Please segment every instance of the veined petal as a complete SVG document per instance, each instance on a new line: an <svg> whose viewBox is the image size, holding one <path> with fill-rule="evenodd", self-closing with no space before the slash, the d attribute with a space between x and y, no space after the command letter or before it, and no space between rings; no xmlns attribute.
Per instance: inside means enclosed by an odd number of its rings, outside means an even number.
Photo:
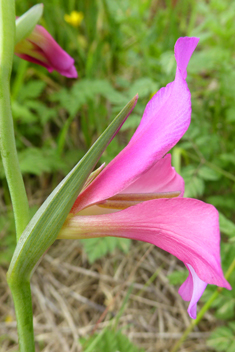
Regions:
<svg viewBox="0 0 235 352"><path fill-rule="evenodd" d="M174 255L183 262L191 265L200 279L207 283L213 284L230 289L230 285L224 278L220 262L220 238L218 216L218 212L213 206L194 199L182 198L174 198L172 199L160 199L145 202L116 213L93 216L72 216L68 220L59 234L59 238L85 238L107 236L122 237L151 243Z"/></svg>
<svg viewBox="0 0 235 352"><path fill-rule="evenodd" d="M154 142L158 145L162 143L169 146L167 151L173 147L186 131L189 125L191 117L191 97L185 80L187 75L187 66L191 56L197 45L200 38L192 37L182 37L177 40L174 50L177 66L175 80L159 90L148 103L146 107L140 124L132 138L131 142L135 141L142 133L145 129L150 127L149 122L155 121L154 127L161 130L156 137L160 137L160 141L156 138Z"/></svg>
<svg viewBox="0 0 235 352"><path fill-rule="evenodd" d="M197 309L197 303L202 295L207 285L207 283L201 280L198 276L193 268L190 264L185 264L189 271L189 275L185 282L182 284L178 291L184 301L190 301L190 303L188 309L189 316L194 319L196 319Z"/></svg>
<svg viewBox="0 0 235 352"><path fill-rule="evenodd" d="M175 47L175 54L177 61L177 67L175 80L157 93L153 97L149 102L146 107L143 117L139 126L128 145L119 153L96 179L78 198L73 206L72 211L74 213L87 206L108 198L123 191L139 178L141 174L146 172L172 148L176 144L186 131L189 125L191 116L191 97L185 80L186 74L186 65L190 57L198 42L199 38L190 38L186 37L177 40Z"/></svg>

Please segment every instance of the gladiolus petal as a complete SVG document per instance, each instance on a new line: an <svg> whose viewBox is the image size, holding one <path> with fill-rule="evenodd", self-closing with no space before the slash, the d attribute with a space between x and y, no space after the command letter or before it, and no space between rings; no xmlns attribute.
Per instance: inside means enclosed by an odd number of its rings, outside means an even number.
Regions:
<svg viewBox="0 0 235 352"><path fill-rule="evenodd" d="M109 236L118 237L123 237L151 243L174 255L183 262L191 265L200 279L207 283L213 284L230 289L230 285L225 279L221 268L220 257L220 237L218 217L218 211L211 205L207 204L195 199L183 198L174 198L170 199L160 199L148 201L115 213L92 216L74 216L69 219L59 234L59 238L83 238Z"/></svg>
<svg viewBox="0 0 235 352"><path fill-rule="evenodd" d="M172 148L176 144L186 131L189 125L191 117L191 99L187 84L184 78L186 74L186 65L190 57L198 42L199 38L189 38L185 37L177 40L175 47L175 54L177 62L177 67L175 80L164 88L160 89L149 102L146 107L143 117L139 126L128 145L119 153L96 179L93 184L84 191L78 198L73 207L72 212L75 213L87 206L108 198L116 194L121 192L128 187L145 172L146 172Z"/></svg>
<svg viewBox="0 0 235 352"><path fill-rule="evenodd" d="M187 267L189 271L189 275L185 282L182 284L178 291L184 301L190 301L189 307L188 308L188 312L189 316L193 319L196 319L197 307L197 303L202 295L207 285L207 283L201 280L196 273L192 266L188 264L186 264L186 268Z"/></svg>
<svg viewBox="0 0 235 352"><path fill-rule="evenodd" d="M176 173L175 169L171 165L171 155L167 154L166 156L158 161L146 172L141 174L139 178L123 191L123 193L136 193L167 192L172 192L179 191L181 196L183 196L184 190L184 180L180 175Z"/></svg>

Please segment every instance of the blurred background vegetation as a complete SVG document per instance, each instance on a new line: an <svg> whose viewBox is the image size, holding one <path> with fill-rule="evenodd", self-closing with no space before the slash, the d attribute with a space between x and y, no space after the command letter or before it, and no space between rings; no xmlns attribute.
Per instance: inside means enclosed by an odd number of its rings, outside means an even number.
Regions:
<svg viewBox="0 0 235 352"><path fill-rule="evenodd" d="M235 33L235 2L231 0L167 0L52 0L44 2L44 13L41 23L74 59L79 75L78 80L69 80L55 72L50 74L43 68L15 57L12 78L12 105L19 158L33 213L50 192L80 158L130 98L139 92L139 101L134 111L122 128L121 133L114 139L101 159L101 162L108 162L125 146L138 125L147 102L156 91L174 79L175 63L173 50L176 40L181 36L200 36L200 42L189 64L187 81L192 95L192 122L186 134L172 151L173 164L177 171L184 177L186 185L185 196L198 198L216 206L220 213L220 221L222 236L222 260L225 271L234 258L235 248L235 156L234 152L235 140L235 49L234 41ZM215 315L224 321L224 327L216 330L209 341L210 346L219 351L235 351L234 333L235 305L234 292L224 291L214 303ZM14 226L11 210L9 193L0 160L0 219L1 241L0 264L8 266L14 247ZM84 242L84 248L91 263L117 247L124 251L128 251L130 243L122 240L103 239ZM74 11L82 12L84 17L79 26L65 22L64 16ZM32 0L16 1L17 16L38 2ZM175 286L182 282L185 272L174 271L169 278ZM204 300L207 300L214 288L210 287L205 291ZM235 287L235 277L233 273L230 281Z"/></svg>

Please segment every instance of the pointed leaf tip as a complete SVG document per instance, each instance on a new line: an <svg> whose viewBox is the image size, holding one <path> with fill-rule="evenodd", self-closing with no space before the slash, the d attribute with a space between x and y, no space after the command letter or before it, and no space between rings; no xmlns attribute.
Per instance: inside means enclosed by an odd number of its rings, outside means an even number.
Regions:
<svg viewBox="0 0 235 352"><path fill-rule="evenodd" d="M138 98L138 94L137 93L121 111L118 116L125 115L125 117L120 125L117 129L112 138L111 137L109 144L121 128L124 123L127 119L133 110L137 102Z"/></svg>

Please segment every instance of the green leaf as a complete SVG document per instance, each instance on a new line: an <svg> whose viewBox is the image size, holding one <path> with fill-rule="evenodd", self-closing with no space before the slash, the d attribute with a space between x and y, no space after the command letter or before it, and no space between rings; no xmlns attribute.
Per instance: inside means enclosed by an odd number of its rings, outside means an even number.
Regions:
<svg viewBox="0 0 235 352"><path fill-rule="evenodd" d="M50 100L53 102L56 101L60 102L60 106L61 106L67 110L71 115L73 115L77 112L81 105L82 105L78 99L74 99L74 98L71 94L66 88L62 88L60 91L55 93L50 96ZM84 92L81 92L81 96L83 93Z"/></svg>
<svg viewBox="0 0 235 352"><path fill-rule="evenodd" d="M185 192L184 196L187 197L193 197L195 198L204 194L205 184L203 179L199 177L197 173L198 173L197 169L195 169L195 167L191 165L184 167L181 174L185 181Z"/></svg>
<svg viewBox="0 0 235 352"><path fill-rule="evenodd" d="M156 92L159 88L159 86L155 81L148 77L144 77L137 80L133 83L129 92L129 96L133 96L133 95L138 93L138 94L140 98L147 97Z"/></svg>
<svg viewBox="0 0 235 352"><path fill-rule="evenodd" d="M228 319L233 318L234 315L235 301L234 299L228 299L230 300L226 300L223 305L222 304L216 312L216 317L219 319L224 319L224 320Z"/></svg>
<svg viewBox="0 0 235 352"><path fill-rule="evenodd" d="M59 232L79 192L82 188L85 182L107 145L116 133L120 126L132 110L136 103L137 97L134 97L124 108L108 127L80 161L61 182L46 200L34 216L24 231L17 244L8 272L8 282L11 288L20 283L29 280L33 268L44 253L56 239Z"/></svg>
<svg viewBox="0 0 235 352"><path fill-rule="evenodd" d="M231 330L235 333L235 321L231 321L233 322L229 322L228 325Z"/></svg>
<svg viewBox="0 0 235 352"><path fill-rule="evenodd" d="M51 107L48 107L43 103L39 101L35 100L27 100L24 105L32 110L36 111L38 116L37 120L41 120L39 121L44 125L50 120L51 120L57 116L57 114L56 110Z"/></svg>
<svg viewBox="0 0 235 352"><path fill-rule="evenodd" d="M94 101L98 94L102 96L112 103L119 106L125 104L128 99L121 93L114 89L110 83L106 80L93 79L93 80L86 79L82 79L74 84L70 91L66 90L65 88L55 93L51 97L51 101L60 101L61 105L73 116L80 108L82 106L90 101Z"/></svg>
<svg viewBox="0 0 235 352"><path fill-rule="evenodd" d="M229 195L225 194L227 195L222 194L224 195L220 195L210 196L206 198L207 202L208 202L215 206L215 207L219 207L223 206L224 209L227 209L234 210L235 206L235 199L233 195L234 194Z"/></svg>
<svg viewBox="0 0 235 352"><path fill-rule="evenodd" d="M235 350L235 341L233 341L230 345L227 351L225 352L234 352Z"/></svg>
<svg viewBox="0 0 235 352"><path fill-rule="evenodd" d="M187 279L188 275L188 270L186 269L182 270L179 270L181 271L176 270L171 273L168 275L167 276L169 280L170 284L175 285L177 285L181 284Z"/></svg>
<svg viewBox="0 0 235 352"><path fill-rule="evenodd" d="M235 165L235 155L227 153L223 153L225 154L221 154L220 157L221 160L226 162L227 164L231 163L231 164Z"/></svg>
<svg viewBox="0 0 235 352"><path fill-rule="evenodd" d="M225 234L230 237L235 237L235 224L224 216L222 213L219 213L219 220L220 228L221 232Z"/></svg>
<svg viewBox="0 0 235 352"><path fill-rule="evenodd" d="M233 107L229 109L226 111L226 121L227 123L231 123L235 122L235 108Z"/></svg>
<svg viewBox="0 0 235 352"><path fill-rule="evenodd" d="M22 123L27 123L25 124L32 123L38 121L38 117L33 113L30 110L27 106L19 104L17 101L13 101L12 106L12 112L14 120L19 121Z"/></svg>
<svg viewBox="0 0 235 352"><path fill-rule="evenodd" d="M219 179L221 176L221 175L217 173L217 172L206 166L203 166L199 169L198 174L202 179L207 180L215 181Z"/></svg>
<svg viewBox="0 0 235 352"><path fill-rule="evenodd" d="M35 98L39 97L46 86L46 84L44 81L34 80L35 81L30 81L30 82L22 86L18 96L19 101L23 101L26 99L31 98Z"/></svg>
<svg viewBox="0 0 235 352"><path fill-rule="evenodd" d="M197 73L202 72L202 70L206 71L207 72L214 69L222 62L228 60L229 53L228 50L222 50L218 47L216 46L215 48L211 48L207 50L200 51L196 51L190 60L190 62L188 66L188 71L191 73Z"/></svg>
<svg viewBox="0 0 235 352"><path fill-rule="evenodd" d="M88 257L89 262L92 263L96 260L108 254L113 252L115 248L119 248L121 250L126 254L129 250L130 245L131 241L128 239L112 237L104 237L100 238L96 238L79 240L83 243L83 247Z"/></svg>
<svg viewBox="0 0 235 352"><path fill-rule="evenodd" d="M217 351L222 351L220 352L228 351L232 352L231 346L235 346L234 345L235 340L234 333L230 328L226 327L220 327L216 329L215 330L211 335L207 342L207 345L214 348Z"/></svg>
<svg viewBox="0 0 235 352"><path fill-rule="evenodd" d="M203 195L205 186L204 181L200 178L196 176L193 176L187 183L185 180L185 192L184 196L187 197L191 197L195 198L199 196Z"/></svg>
<svg viewBox="0 0 235 352"><path fill-rule="evenodd" d="M205 186L203 180L195 176L195 177L192 178L190 183L187 188L185 192L185 197L197 197L203 195Z"/></svg>
<svg viewBox="0 0 235 352"><path fill-rule="evenodd" d="M176 68L176 64L174 55L172 51L166 51L161 54L160 61L161 67L164 73L168 75L173 74L174 74Z"/></svg>
<svg viewBox="0 0 235 352"><path fill-rule="evenodd" d="M120 330L116 332L109 328L105 328L101 333L93 335L87 339L83 338L79 340L83 347L83 352L144 352L144 350L137 347L123 334Z"/></svg>
<svg viewBox="0 0 235 352"><path fill-rule="evenodd" d="M45 149L33 148L28 148L19 153L19 157L20 167L22 174L28 173L36 175L40 175L44 172L52 172L60 169L62 170L66 167L66 163L60 159L59 154L58 156L57 150L44 148Z"/></svg>
<svg viewBox="0 0 235 352"><path fill-rule="evenodd" d="M136 129L139 125L141 120L141 116L136 114L132 114L128 119L126 123L122 126L122 131L125 131L129 129Z"/></svg>

